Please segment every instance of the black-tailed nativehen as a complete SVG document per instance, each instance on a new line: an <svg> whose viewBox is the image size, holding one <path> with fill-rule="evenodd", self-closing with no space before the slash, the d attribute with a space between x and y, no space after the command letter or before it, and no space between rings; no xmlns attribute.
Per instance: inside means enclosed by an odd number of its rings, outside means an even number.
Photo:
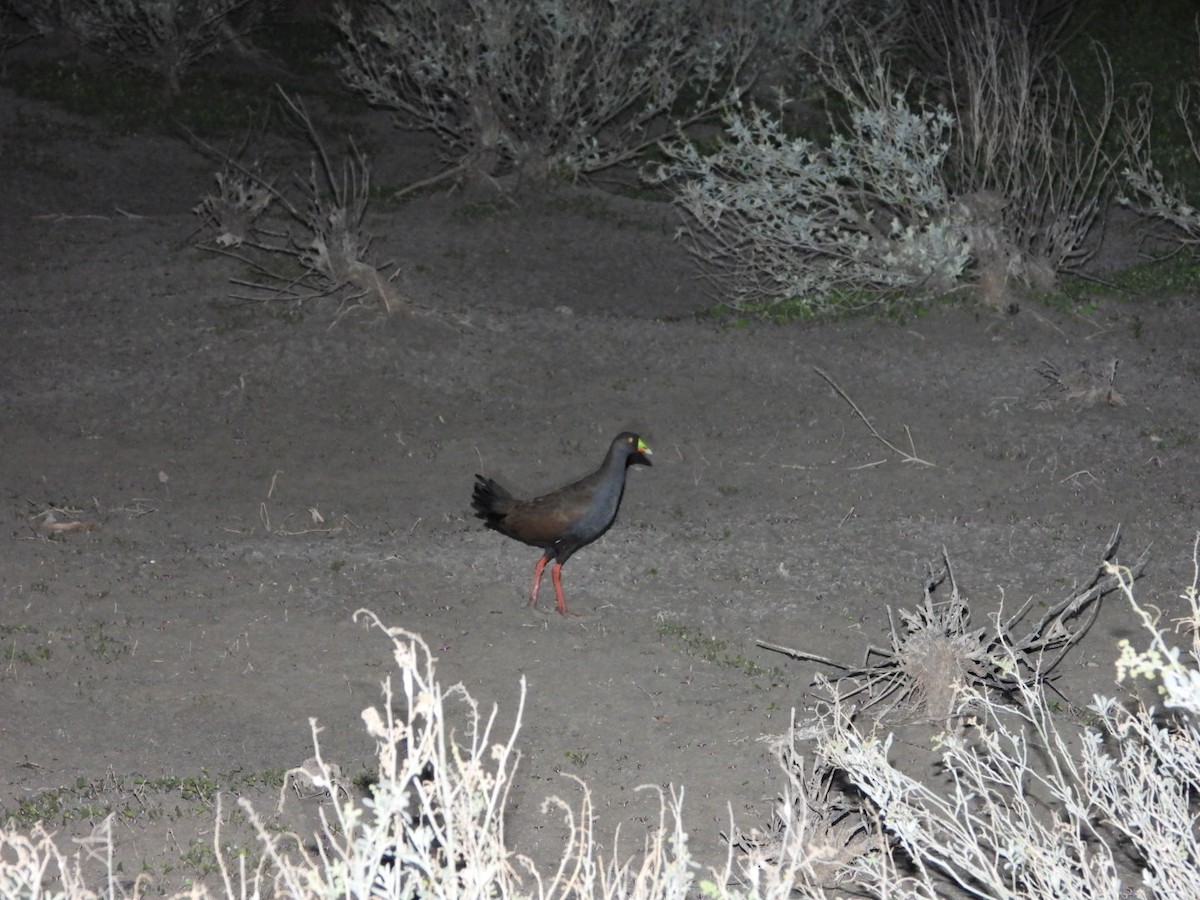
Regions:
<svg viewBox="0 0 1200 900"><path fill-rule="evenodd" d="M567 610L561 582L561 568L573 553L604 534L614 521L624 489L627 466L631 463L650 464L651 450L639 435L624 431L614 439L602 464L596 471L577 481L531 500L518 499L492 479L477 474L472 500L475 513L488 527L517 540L545 550L534 570L528 605L535 607L543 570L548 562L554 561L551 572L556 594L556 611L566 616Z"/></svg>

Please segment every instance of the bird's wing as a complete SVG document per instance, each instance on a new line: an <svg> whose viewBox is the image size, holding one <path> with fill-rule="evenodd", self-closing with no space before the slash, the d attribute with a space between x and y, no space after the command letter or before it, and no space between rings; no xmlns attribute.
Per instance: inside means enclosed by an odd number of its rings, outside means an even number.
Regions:
<svg viewBox="0 0 1200 900"><path fill-rule="evenodd" d="M559 540L573 523L586 513L589 499L570 493L556 492L533 500L516 502L504 518L505 528L526 542L547 546Z"/></svg>

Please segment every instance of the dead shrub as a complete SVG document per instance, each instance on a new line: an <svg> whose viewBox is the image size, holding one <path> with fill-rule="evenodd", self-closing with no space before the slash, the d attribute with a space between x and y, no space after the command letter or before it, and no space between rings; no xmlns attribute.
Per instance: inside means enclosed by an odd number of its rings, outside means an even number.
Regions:
<svg viewBox="0 0 1200 900"><path fill-rule="evenodd" d="M362 306L381 308L385 314L413 308L378 263L368 260L371 238L365 233L364 221L370 197L370 165L352 141L339 169L331 160L309 114L299 102L280 91L287 108L315 149L307 177L297 177L289 189L280 188L262 173L263 162L248 165L197 140L199 146L222 161L224 169L216 175L219 192L205 196L194 210L208 233L211 248L240 260L261 275L258 280L235 278L234 283L249 292L234 296L252 302L287 301L299 303L324 296L339 296L343 311ZM274 206L283 211L282 231L269 220L267 214ZM289 272L279 261L298 266L298 272Z"/></svg>

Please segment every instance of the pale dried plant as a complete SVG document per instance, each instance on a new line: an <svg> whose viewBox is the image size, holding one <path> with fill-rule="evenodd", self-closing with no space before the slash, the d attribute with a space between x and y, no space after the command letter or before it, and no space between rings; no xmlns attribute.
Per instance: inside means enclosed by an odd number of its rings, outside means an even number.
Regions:
<svg viewBox="0 0 1200 900"><path fill-rule="evenodd" d="M647 173L652 180L669 184L684 215L692 253L725 302L737 309L789 299L814 316L875 303L896 292L919 289L942 291L953 287L970 261L964 219L953 203L941 169L955 121L943 107L912 107L880 58L867 46L862 52L848 51L845 69L824 68L825 77L849 109L845 131L836 131L828 147L785 133L781 118L761 108L734 108L725 119L725 134L714 153L682 136L663 147L669 161Z"/></svg>
<svg viewBox="0 0 1200 900"><path fill-rule="evenodd" d="M1089 732L1083 746L1086 795L1109 826L1123 835L1136 848L1144 868L1143 879L1155 897L1173 898L1190 896L1195 890L1195 867L1200 858L1200 837L1194 803L1200 780L1200 630L1200 537L1198 533L1193 544L1193 580L1181 593L1188 612L1179 624L1191 634L1191 647L1186 652L1171 643L1160 627L1158 610L1135 599L1132 574L1118 565L1111 569L1150 640L1149 648L1139 651L1128 638L1119 642L1118 681L1143 679L1154 682L1164 707L1161 711L1139 699L1132 704L1098 696L1093 706L1104 732Z"/></svg>
<svg viewBox="0 0 1200 900"><path fill-rule="evenodd" d="M1122 407L1127 405L1125 398L1115 390L1115 382L1120 360L1114 358L1102 366L1095 367L1086 360L1075 368L1064 372L1051 360L1042 360L1034 370L1047 382L1036 405L1042 408L1049 408L1061 403L1068 403L1079 409L1101 406Z"/></svg>
<svg viewBox="0 0 1200 900"><path fill-rule="evenodd" d="M726 0L700 0L708 9L707 16L715 23L725 22L724 30L750 36L752 49L745 65L752 96L765 100L783 93L802 103L820 104L823 95L821 70L823 51L828 49L831 37L844 30L844 23L851 20L860 31L871 33L876 47L890 49L899 45L904 33L903 22L907 0L758 0L730 3Z"/></svg>
<svg viewBox="0 0 1200 900"><path fill-rule="evenodd" d="M933 900L953 894L1011 900L1045 896L1073 900L1126 896L1173 900L1193 896L1200 841L1192 800L1200 786L1200 678L1195 624L1200 620L1200 541L1193 544L1193 581L1184 592L1193 644L1187 655L1171 645L1152 609L1134 599L1135 569L1107 560L1102 567L1143 623L1151 644L1144 651L1122 642L1117 678L1156 681L1166 709L1097 697L1090 727L1081 727L1048 700L1044 678L1016 679L1002 697L975 681L961 689L952 727L938 734L938 771L907 771L894 760L895 739L853 710L834 684L829 705L775 744L789 783L765 832L733 832L725 867L701 872L689 854L681 816L682 792L660 796L660 817L638 856L606 864L597 852L589 790L578 806L554 799L548 809L562 813L570 832L556 871L545 873L505 847L503 814L515 771L523 700L509 735L496 736L497 713L484 714L462 686L441 687L429 646L418 636L361 610L357 617L387 640L398 671L384 682L382 702L365 710L362 718L375 742L380 779L365 799L347 794L335 765L322 757L314 723L315 758L296 770L328 793L315 846L295 835L281 833L245 799L238 804L257 830L263 847L256 864L222 846L219 815L212 839L219 870L214 884L198 883L178 897L405 898L493 897L499 900L680 900L697 894L719 900L777 900L855 896ZM0 827L0 889L6 897L118 898L129 895L113 863L112 831L102 828L70 855L42 828L25 835ZM1028 663L1006 647L1007 671L1018 672ZM1130 885L1129 862L1140 868L1140 884ZM796 744L812 745L803 757Z"/></svg>
<svg viewBox="0 0 1200 900"><path fill-rule="evenodd" d="M794 739L811 742L816 765L830 767L844 777L845 800L859 804L863 820L889 848L886 853L861 855L856 872L870 897L938 898L952 892L1001 900L1050 896L1067 900L1125 896L1173 900L1194 896L1200 838L1193 799L1200 788L1200 643L1193 628L1200 617L1200 534L1193 545L1193 580L1182 596L1190 610L1183 623L1194 637L1187 658L1162 631L1154 608L1139 603L1134 596L1135 569L1107 559L1102 568L1140 619L1151 644L1141 652L1122 639L1116 671L1117 681L1145 678L1156 682L1165 710L1138 700L1096 696L1086 728L1049 701L1043 679L1021 679L1002 696L976 683L961 690L954 725L936 738L937 769L910 771L894 760L895 740L874 721L868 726L833 685L833 700L812 727L795 732ZM1003 648L1014 671L1025 664L1010 648ZM1130 884L1130 866L1140 871Z"/></svg>
<svg viewBox="0 0 1200 900"><path fill-rule="evenodd" d="M745 18L744 26L753 36L753 49L747 61L755 75L754 94L761 95L765 91L784 89L805 96L816 94L820 79L811 54L851 4L846 0L757 0L753 3L730 4L734 14ZM857 10L867 14L869 8L878 6L877 17L885 21L895 16L899 1L875 4L855 4ZM713 0L715 6L726 0Z"/></svg>
<svg viewBox="0 0 1200 900"><path fill-rule="evenodd" d="M909 30L922 57L926 89L944 97L958 122L947 161L948 176L962 202L977 207L978 231L972 235L973 254L985 300L994 305L1008 305L1007 283L1012 278L1041 291L1053 287L1059 272L1077 270L1093 252L1085 240L1110 196L1113 174L1120 157L1104 150L1114 124L1115 100L1108 56L1096 45L1096 64L1105 90L1099 109L1089 116L1059 55L1074 3L1055 0L1010 3L1003 0L932 0L910 5Z"/></svg>
<svg viewBox="0 0 1200 900"><path fill-rule="evenodd" d="M427 645L414 633L386 626L370 612L360 610L355 617L383 633L390 643L400 685L384 680L382 703L361 713L368 733L375 742L378 779L365 800L342 795L339 771L321 756L316 723L312 724L317 755L305 774L329 790L333 803L321 809L322 830L315 852L294 850L294 843L273 833L257 816L254 820L271 863L270 886L272 895L296 897L512 897L519 883L517 867L525 863L505 847L503 812L518 756L514 743L524 706L524 682L512 732L503 740L493 736L497 710L485 716L461 684L443 689L437 680L434 659Z"/></svg>
<svg viewBox="0 0 1200 900"><path fill-rule="evenodd" d="M818 757L800 755L796 744L824 734L825 722L820 716L801 727L794 725L787 735L765 739L775 754L788 784L776 801L766 828L734 829L730 835L731 865L726 868L737 873L737 884L753 897L824 897L824 888L850 888L860 879L859 861L870 854L886 853L886 844L880 841L879 829L865 817L861 807L845 798L840 771Z"/></svg>
<svg viewBox="0 0 1200 900"><path fill-rule="evenodd" d="M315 755L288 773L273 815L262 813L245 797L237 805L259 838L258 853L238 853L223 842L220 807L211 841L218 872L175 897L241 900L270 896L299 900L444 898L489 897L498 900L666 900L691 896L700 868L690 855L682 819L683 794L644 785L659 796L659 816L638 852L622 859L617 836L606 860L594 835L594 813L590 791L579 779L580 799L574 804L553 796L543 806L543 814L562 817L567 833L557 865L547 872L508 847L504 831L508 795L520 759L516 744L524 712L525 680L510 730L500 736L496 707L486 713L460 683L446 688L438 681L435 656L420 635L385 624L369 611L359 610L354 618L385 638L397 670L383 682L381 702L365 709L361 717L374 744L377 779L364 797L349 788L337 763L323 756L317 722L310 721ZM99 832L74 855L67 855L40 825L28 835L0 826L0 897L116 899L129 895L115 867L112 830ZM303 836L279 830L276 817L287 804L321 802L317 834ZM741 896L723 892L729 877L710 870L707 880L714 896ZM292 783L324 795L297 799L290 790ZM49 876L59 880L61 892L52 892L42 883ZM134 887L135 895L149 887L142 878Z"/></svg>
<svg viewBox="0 0 1200 900"><path fill-rule="evenodd" d="M600 171L632 157L678 125L706 117L741 90L740 76L754 39L744 20L726 15L724 4L699 5L677 0L549 0L537 3L513 3L506 0L377 0L368 4L338 6L336 22L341 34L342 80L372 104L393 111L402 125L434 132L442 141L452 168L437 177L483 180L510 168L524 181L540 182L552 174L574 177Z"/></svg>
<svg viewBox="0 0 1200 900"><path fill-rule="evenodd" d="M1016 689L1016 706L970 686L962 693L959 720L968 724L940 737L938 775L904 771L892 761L893 737L858 728L843 704L836 701L816 753L844 774L907 865L900 896L931 898L946 896L948 883L972 896L1000 898L1057 897L1072 900L1108 896L1121 882L1116 863L1117 846L1097 821L1082 789L1083 773L1070 737L1062 731L1041 687L1022 684ZM886 873L880 872L872 881L886 884ZM866 859L867 868L880 860Z"/></svg>
<svg viewBox="0 0 1200 900"><path fill-rule="evenodd" d="M254 279L236 278L232 282L248 292L234 296L254 302L279 301L301 302L330 295L340 296L343 311L360 307L381 308L385 314L412 308L391 277L383 275L384 265L368 259L371 241L363 224L370 199L370 164L352 141L339 169L330 158L305 106L280 90L285 106L315 149L307 177L296 179L299 196L277 186L260 171L261 164L252 168L192 137L202 149L222 160L225 169L217 177L219 192L205 196L194 210L210 236L210 246L247 264L259 275ZM271 230L263 217L272 205L281 209L286 221L282 230ZM280 258L299 265L299 274L282 271L276 263Z"/></svg>
<svg viewBox="0 0 1200 900"><path fill-rule="evenodd" d="M1151 646L1144 652L1137 652L1127 638L1118 643L1121 655L1118 661L1118 680L1143 678L1160 680L1159 693L1168 707L1183 710L1194 716L1200 716L1200 672L1184 664L1184 652L1169 643L1159 628L1159 620L1135 600L1133 589L1134 572L1114 565L1112 575L1119 579L1122 591L1141 620L1143 627L1151 636ZM1187 606L1187 613L1175 621L1176 632L1190 635L1191 645L1188 655L1193 663L1200 663L1200 531L1193 541L1193 579L1180 596Z"/></svg>
<svg viewBox="0 0 1200 900"><path fill-rule="evenodd" d="M87 838L77 841L74 852L63 849L49 830L39 822L26 834L0 825L0 897L36 900L99 900L125 896L111 858L113 845L112 816L99 822ZM146 878L139 877L136 888L145 887ZM99 866L99 877L93 871Z"/></svg>
<svg viewBox="0 0 1200 900"><path fill-rule="evenodd" d="M681 140L666 147L671 161L652 174L673 183L697 259L730 306L759 308L785 301L815 315L872 305L892 293L941 292L972 283L985 304L1006 310L1014 307L1013 281L1040 290L1052 288L1060 272L1080 268L1092 252L1086 240L1105 205L1120 156L1105 151L1116 107L1108 61L1102 50L1095 51L1105 91L1099 110L1088 116L1055 49L1067 13L1055 0L1010 5L994 0L935 0L909 6L905 19L926 55L926 72L903 79L893 77L891 46L877 33L844 27L826 46L822 76L828 89L849 112L831 123L835 132L828 149L785 133L782 114L736 108L727 116L725 137L714 154ZM910 56L902 68L912 73Z"/></svg>
<svg viewBox="0 0 1200 900"><path fill-rule="evenodd" d="M213 244L220 248L238 247L255 237L259 221L275 199L274 191L260 176L252 175L232 166L227 166L224 170L215 174L217 193L205 195L193 211L201 220L203 228L210 233Z"/></svg>
<svg viewBox="0 0 1200 900"><path fill-rule="evenodd" d="M1121 173L1128 191L1118 196L1118 201L1144 215L1167 223L1172 228L1172 237L1181 246L1194 249L1200 246L1200 212L1196 207L1196 197L1188 198L1188 190L1179 181L1168 185L1167 178L1155 162L1151 137L1152 118L1149 88L1137 98L1133 112L1126 124L1125 137L1127 164ZM1192 160L1200 167L1200 65L1196 75L1179 85L1176 95L1176 111L1186 130ZM1200 17L1196 22L1197 34L1200 38Z"/></svg>

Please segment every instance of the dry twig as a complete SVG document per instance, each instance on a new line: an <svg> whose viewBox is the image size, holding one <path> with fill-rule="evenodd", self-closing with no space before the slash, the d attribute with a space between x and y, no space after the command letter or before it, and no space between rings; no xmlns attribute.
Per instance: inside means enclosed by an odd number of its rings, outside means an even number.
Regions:
<svg viewBox="0 0 1200 900"><path fill-rule="evenodd" d="M915 444L914 444L910 430L905 425L905 430L913 452L905 452L882 436L849 395L820 367L814 366L814 371L828 383L850 406L854 412L866 425L874 437L890 449L902 456L904 462L933 467L937 467L935 463L929 462L915 455Z"/></svg>

